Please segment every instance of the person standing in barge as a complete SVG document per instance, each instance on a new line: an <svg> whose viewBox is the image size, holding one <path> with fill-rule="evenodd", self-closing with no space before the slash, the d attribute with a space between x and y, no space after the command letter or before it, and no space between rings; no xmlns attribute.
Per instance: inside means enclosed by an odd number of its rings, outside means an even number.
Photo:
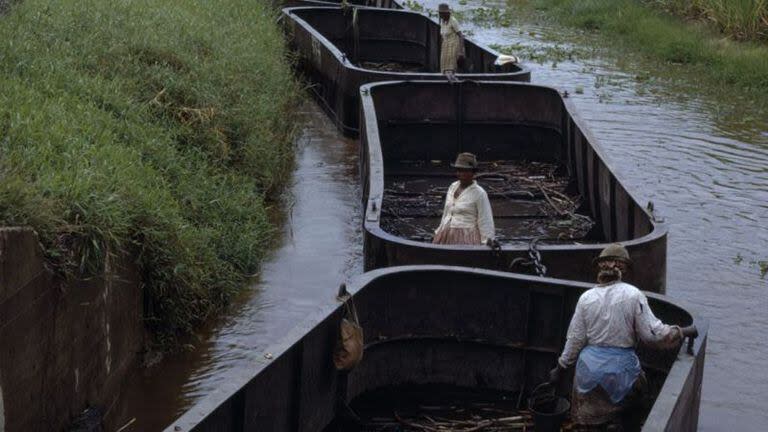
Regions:
<svg viewBox="0 0 768 432"><path fill-rule="evenodd" d="M459 27L457 20L452 16L450 8L448 4L442 3L438 7L438 11L440 26L440 33L442 41L441 46L440 63L441 73L446 74L453 74L457 72L460 65L464 63L465 52L464 41L464 37Z"/></svg>
<svg viewBox="0 0 768 432"><path fill-rule="evenodd" d="M567 333L567 340L557 365L550 373L550 382L555 383L560 380L564 369L576 365L571 401L571 419L584 430L607 430L612 431L633 430L639 427L632 419L632 415L639 406L647 387L647 383L634 347L640 342L657 349L677 348L686 336L696 337L698 333L695 326L683 327L663 324L651 311L646 297L637 287L621 281L632 265L628 251L620 244L612 244L605 248L595 261L598 271L598 285L582 294L579 299Z"/></svg>
<svg viewBox="0 0 768 432"><path fill-rule="evenodd" d="M486 191L478 185L474 178L478 168L478 163L475 155L471 153L460 153L452 167L456 169L458 180L451 184L447 193L442 217L440 225L435 232L433 243L440 244L460 245L485 244L492 246L496 244L494 222L490 203Z"/></svg>

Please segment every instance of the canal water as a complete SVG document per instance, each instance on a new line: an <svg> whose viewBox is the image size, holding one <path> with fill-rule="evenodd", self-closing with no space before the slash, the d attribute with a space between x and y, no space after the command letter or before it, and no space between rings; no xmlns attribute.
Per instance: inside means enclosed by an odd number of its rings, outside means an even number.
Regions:
<svg viewBox="0 0 768 432"><path fill-rule="evenodd" d="M764 369L768 355L768 278L765 274L768 253L768 118L745 94L717 94L701 86L696 79L628 55L596 48L597 40L581 33L562 29L524 13L496 14L485 9L494 3L471 1L451 4L461 12L462 25L477 40L528 58L534 82L567 91L595 136L600 140L618 175L642 202L652 200L658 213L670 224L668 282L668 295L684 301L711 321L700 420L701 431L763 431L768 423L768 374ZM297 143L297 167L291 184L287 187L282 238L263 267L260 278L227 315L207 327L189 352L169 357L156 366L138 372L126 385L122 402L109 420L116 428L136 419L126 430L160 430L225 379L230 372L246 366L311 311L333 300L339 282L362 271L362 252L356 142L342 138L316 106L308 102L301 117L305 129ZM439 2L430 0L423 5L434 10ZM505 11L503 2L495 7Z"/></svg>
<svg viewBox="0 0 768 432"><path fill-rule="evenodd" d="M226 316L212 322L197 337L198 341L190 351L170 356L155 366L137 371L127 382L120 402L107 419L110 431L131 423L124 431L161 431L190 406L220 385L231 371L251 365L255 355L264 355L267 348L319 307L334 301L339 284L353 275L362 273L362 227L357 162L357 145L355 141L343 138L315 103L306 102L298 119L304 127L296 143L296 169L283 198L281 213L282 232L278 243L263 265L259 276L253 285L233 306Z"/></svg>

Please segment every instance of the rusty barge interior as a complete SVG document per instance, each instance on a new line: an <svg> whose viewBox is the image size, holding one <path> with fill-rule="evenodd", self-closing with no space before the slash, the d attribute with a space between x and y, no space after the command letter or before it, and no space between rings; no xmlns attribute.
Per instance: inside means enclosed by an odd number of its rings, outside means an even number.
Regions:
<svg viewBox="0 0 768 432"><path fill-rule="evenodd" d="M600 241L599 234L590 230L596 224L587 210L582 205L582 199L563 166L552 162L517 160L495 160L480 163L480 169L476 178L478 183L488 194L493 210L498 240L505 244L520 242L527 244L536 237L549 243L578 242L594 241ZM383 199L381 225L384 230L399 237L428 242L432 240L435 228L439 226L448 187L457 178L448 161L437 160L419 161L385 160L385 190Z"/></svg>

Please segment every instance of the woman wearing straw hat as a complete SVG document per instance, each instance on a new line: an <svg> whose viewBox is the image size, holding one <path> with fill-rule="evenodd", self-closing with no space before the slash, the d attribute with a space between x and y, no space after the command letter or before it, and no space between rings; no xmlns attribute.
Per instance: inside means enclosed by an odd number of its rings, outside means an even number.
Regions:
<svg viewBox="0 0 768 432"><path fill-rule="evenodd" d="M435 232L433 243L438 244L482 244L495 245L495 230L491 206L486 191L479 186L474 179L478 166L475 155L471 153L462 153L457 156L456 162L452 165L456 170L458 181L451 184L448 190L441 223Z"/></svg>
<svg viewBox="0 0 768 432"><path fill-rule="evenodd" d="M597 285L583 293L578 301L568 329L565 346L555 368L550 371L550 383L556 383L561 380L565 369L575 365L575 371L571 402L571 418L580 429L595 430L639 430L634 414L641 412L644 393L648 391L648 384L635 350L641 340L646 348L677 348L685 337L696 337L699 333L694 325L683 327L665 324L655 316L648 303L647 297L636 287L621 280L633 266L629 253L622 244L611 244L606 247L594 261L597 268Z"/></svg>
<svg viewBox="0 0 768 432"><path fill-rule="evenodd" d="M451 16L451 11L448 4L442 3L438 6L438 10L440 25L440 33L442 41L441 48L440 63L441 73L456 73L459 63L463 63L465 53L464 48L464 37L460 30L457 20Z"/></svg>

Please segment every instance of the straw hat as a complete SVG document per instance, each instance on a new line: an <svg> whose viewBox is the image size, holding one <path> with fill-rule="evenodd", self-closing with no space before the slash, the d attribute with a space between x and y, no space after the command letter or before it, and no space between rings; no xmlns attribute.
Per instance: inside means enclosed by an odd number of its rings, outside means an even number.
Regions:
<svg viewBox="0 0 768 432"><path fill-rule="evenodd" d="M597 264L600 262L607 260L613 260L622 261L628 265L632 265L632 261L627 250L623 245L616 243L607 246L603 250L598 257L593 260L593 264Z"/></svg>
<svg viewBox="0 0 768 432"><path fill-rule="evenodd" d="M457 157L455 163L451 164L452 167L462 169L468 169L477 170L478 164L475 154L464 152L466 153L460 153Z"/></svg>

